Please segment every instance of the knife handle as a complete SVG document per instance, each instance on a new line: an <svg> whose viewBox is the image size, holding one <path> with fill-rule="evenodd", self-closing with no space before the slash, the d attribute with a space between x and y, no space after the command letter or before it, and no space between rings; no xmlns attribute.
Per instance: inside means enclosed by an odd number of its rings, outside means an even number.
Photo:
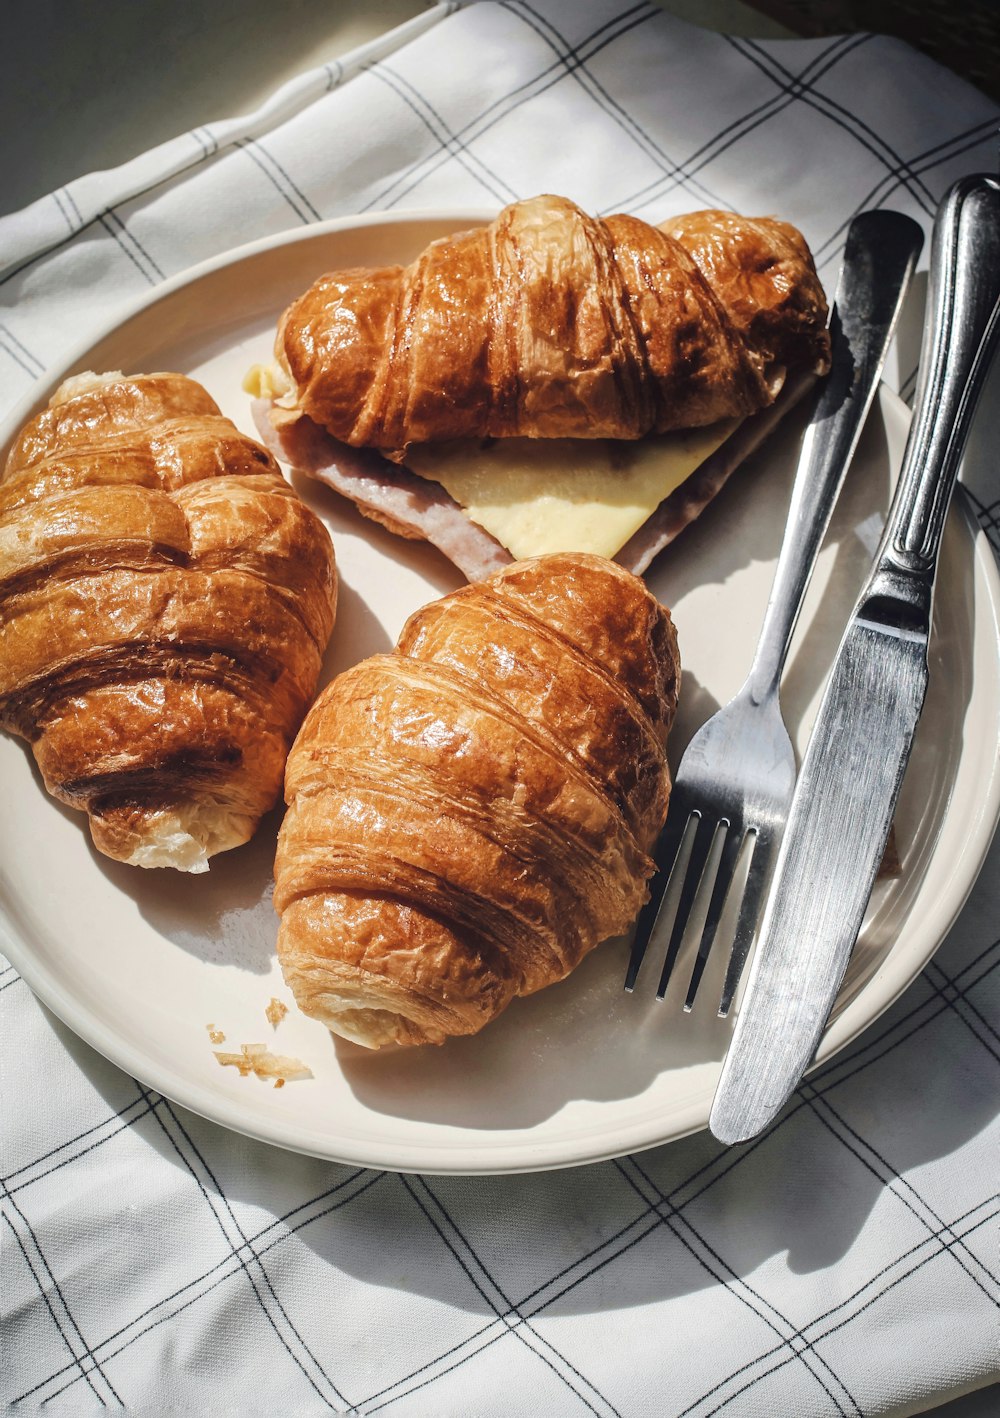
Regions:
<svg viewBox="0 0 1000 1418"><path fill-rule="evenodd" d="M884 555L871 590L880 591L879 581L916 578L924 583L925 597L917 597L926 610L945 519L969 427L1000 333L1000 183L989 175L975 175L958 180L944 197L935 222L931 248L927 314L923 336L915 411L883 540Z"/></svg>

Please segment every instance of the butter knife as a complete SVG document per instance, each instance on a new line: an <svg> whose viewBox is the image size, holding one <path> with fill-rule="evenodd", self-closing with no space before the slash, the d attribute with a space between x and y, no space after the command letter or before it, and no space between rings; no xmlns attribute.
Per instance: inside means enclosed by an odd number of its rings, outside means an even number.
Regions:
<svg viewBox="0 0 1000 1418"><path fill-rule="evenodd" d="M754 1137L771 1122L791 1095L815 1055L860 929L886 843L928 681L927 653L934 578L945 518L976 403L1000 333L1000 183L986 175L963 178L950 189L937 212L932 242L928 302L915 411L889 516L875 560L839 648L799 774L746 989L710 1116L710 1129L722 1142L733 1143Z"/></svg>

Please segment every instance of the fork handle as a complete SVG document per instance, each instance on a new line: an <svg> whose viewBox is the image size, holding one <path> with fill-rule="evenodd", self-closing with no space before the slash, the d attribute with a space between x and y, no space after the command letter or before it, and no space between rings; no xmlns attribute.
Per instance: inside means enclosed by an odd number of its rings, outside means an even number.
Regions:
<svg viewBox="0 0 1000 1418"><path fill-rule="evenodd" d="M745 688L756 704L776 692L796 622L824 535L875 394L899 312L923 242L920 225L901 213L875 210L855 217L847 233L844 257L830 324L832 364L805 436L795 477L783 540L758 645Z"/></svg>

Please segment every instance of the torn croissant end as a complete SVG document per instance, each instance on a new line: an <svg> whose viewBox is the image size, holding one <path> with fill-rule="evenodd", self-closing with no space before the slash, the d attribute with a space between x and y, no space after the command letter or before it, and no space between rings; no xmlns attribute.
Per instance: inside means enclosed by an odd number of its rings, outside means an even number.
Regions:
<svg viewBox="0 0 1000 1418"><path fill-rule="evenodd" d="M56 408L78 396L111 385L126 378L121 370L98 374L93 371L87 371L68 378L62 382L50 398L48 406L51 409Z"/></svg>

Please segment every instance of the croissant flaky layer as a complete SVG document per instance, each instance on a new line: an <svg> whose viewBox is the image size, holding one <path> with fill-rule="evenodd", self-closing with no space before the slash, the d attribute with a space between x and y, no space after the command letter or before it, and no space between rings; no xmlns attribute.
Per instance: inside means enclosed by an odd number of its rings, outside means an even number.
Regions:
<svg viewBox="0 0 1000 1418"><path fill-rule="evenodd" d="M313 692L335 613L336 575L329 535L285 481L270 454L225 419L201 385L178 374L76 378L58 391L50 406L24 426L10 452L0 484L0 723L30 741L47 789L63 802L88 812L95 845L105 854L134 864L202 870L211 854L245 842L278 796L289 745Z"/></svg>
<svg viewBox="0 0 1000 1418"><path fill-rule="evenodd" d="M343 270L324 275L283 315L275 354L294 387L275 412L279 422L303 413L344 443L390 450L447 439L521 436L635 439L647 433L696 428L748 415L774 401L789 372L827 367L826 300L805 241L796 229L781 221L704 210L654 227L630 215L591 218L565 198L547 195L511 204L487 227L436 240L408 267Z"/></svg>
<svg viewBox="0 0 1000 1418"><path fill-rule="evenodd" d="M639 579L604 558L560 554L512 564L495 577L436 601L409 618L394 653L370 657L328 685L310 711L289 757L286 775L287 814L279 836L274 902L281 915L278 949L284 973L301 1007L337 1033L369 1047L434 1042L479 1030L512 1000L563 978L600 941L626 929L640 908L653 867L648 854L666 815L670 784L664 747L676 705L680 669L672 620Z"/></svg>

